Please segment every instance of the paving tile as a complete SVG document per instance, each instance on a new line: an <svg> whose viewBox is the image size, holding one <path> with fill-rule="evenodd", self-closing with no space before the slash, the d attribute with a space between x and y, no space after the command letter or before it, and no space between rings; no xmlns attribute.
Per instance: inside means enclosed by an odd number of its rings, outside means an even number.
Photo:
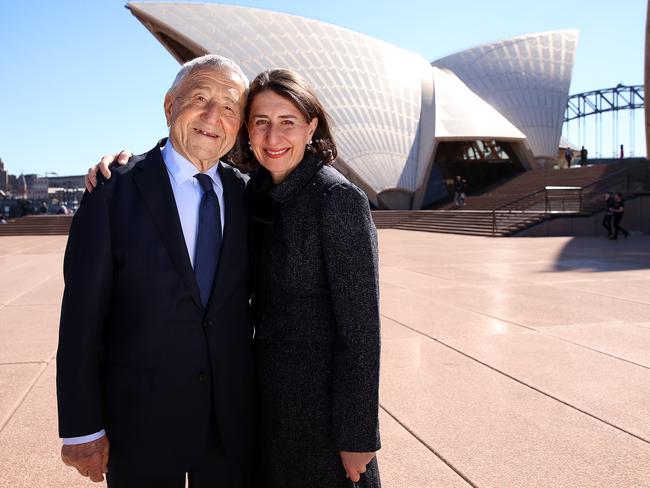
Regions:
<svg viewBox="0 0 650 488"><path fill-rule="evenodd" d="M477 486L530 488L547 487L577 488L650 487L650 445L549 398L429 339L413 338L393 341L384 344L382 358L382 404L406 426L413 431Z"/></svg>
<svg viewBox="0 0 650 488"><path fill-rule="evenodd" d="M543 330L545 334L561 338L644 366L650 368L650 322L646 325L621 322L613 322L609 323L581 324L580 325L551 327ZM650 391L650 385L647 390Z"/></svg>
<svg viewBox="0 0 650 488"><path fill-rule="evenodd" d="M389 341L407 338L417 337L419 335L412 330L382 315L381 320L381 337L382 343Z"/></svg>
<svg viewBox="0 0 650 488"><path fill-rule="evenodd" d="M378 458L383 488L428 487L461 488L468 488L472 486L467 483L456 473L384 411L380 409L380 425L382 440L382 448L378 453Z"/></svg>
<svg viewBox="0 0 650 488"><path fill-rule="evenodd" d="M60 459L60 442L57 429L57 414L55 392L55 368L52 362L46 369L25 400L0 433L0 486L10 488L32 488L37 487L60 488L87 488L91 486L102 486L91 482L86 478L81 477L74 469L64 465Z"/></svg>
<svg viewBox="0 0 650 488"><path fill-rule="evenodd" d="M60 312L60 305L31 305L17 306L10 305L0 308L0 344L5 344L5 347L0 348L0 363L30 362L39 361L49 361L55 353L58 339L58 328Z"/></svg>
<svg viewBox="0 0 650 488"><path fill-rule="evenodd" d="M420 291L415 293L409 290L396 290L381 294L381 314L386 317L416 329L428 335L435 337L465 336L512 333L518 333L527 329L506 322L502 320L469 310L451 305L454 301L454 295L447 293L443 296L436 290L428 294Z"/></svg>
<svg viewBox="0 0 650 488"><path fill-rule="evenodd" d="M38 259L34 259L5 273L0 274L0 305L10 304L14 300L18 299L33 289L49 279L61 274L60 266L54 265L50 262L49 256L38 256Z"/></svg>
<svg viewBox="0 0 650 488"><path fill-rule="evenodd" d="M448 265L408 267L408 270L428 275L436 279L450 281L459 286L469 285L470 286L490 286L501 283L511 283L510 277L495 272L487 266L483 264L476 264L474 265Z"/></svg>
<svg viewBox="0 0 650 488"><path fill-rule="evenodd" d="M650 278L644 279L603 279L584 281L559 283L561 287L588 293L592 293L598 295L602 295L625 300L633 301L641 303L650 304Z"/></svg>
<svg viewBox="0 0 650 488"><path fill-rule="evenodd" d="M617 298L611 295L605 290L599 295L578 290L567 293L566 288L550 285L521 285L504 292L516 299L534 296L537 302L544 302L560 309L567 307L571 310L580 310L598 314L602 320L610 322L620 320L626 321L641 320L650 320L650 304L644 303L637 303Z"/></svg>
<svg viewBox="0 0 650 488"><path fill-rule="evenodd" d="M33 363L35 364L0 364L0 427L3 426L13 412L20 403L37 377L39 376L46 364Z"/></svg>
<svg viewBox="0 0 650 488"><path fill-rule="evenodd" d="M29 305L60 305L64 287L62 272L46 280L10 302L10 306ZM0 309L0 314L2 313Z"/></svg>
<svg viewBox="0 0 650 488"><path fill-rule="evenodd" d="M383 285L382 290L387 284L409 289L424 288L431 288L457 286L457 283L451 280L436 278L429 275L401 267L387 267L385 266L380 268L379 276L381 285Z"/></svg>
<svg viewBox="0 0 650 488"><path fill-rule="evenodd" d="M567 293L566 289L543 285L509 284L495 284L489 288L467 287L448 288L440 291L446 295L456 306L529 327L540 327L616 321L621 320L643 320L650 319L650 305L640 304L624 301L609 297L604 297L577 291ZM429 294L416 289L415 293L424 296Z"/></svg>
<svg viewBox="0 0 650 488"><path fill-rule="evenodd" d="M650 367L642 367L621 361L615 358L536 332L530 332L525 334L473 337L469 339L452 337L445 339L445 343L482 362L566 403L638 436L650 442ZM650 345L650 331L646 331L646 356Z"/></svg>
<svg viewBox="0 0 650 488"><path fill-rule="evenodd" d="M0 255L9 255L14 253L23 251L31 247L40 246L50 240L43 236L36 237L28 236L4 236L0 238Z"/></svg>

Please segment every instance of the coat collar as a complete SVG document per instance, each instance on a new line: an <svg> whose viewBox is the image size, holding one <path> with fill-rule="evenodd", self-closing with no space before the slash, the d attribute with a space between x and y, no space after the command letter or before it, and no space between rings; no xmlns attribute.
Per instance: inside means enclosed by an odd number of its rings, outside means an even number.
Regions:
<svg viewBox="0 0 650 488"><path fill-rule="evenodd" d="M284 203L292 200L323 166L322 160L312 155L308 155L298 165L282 182L277 185L272 185L269 192L271 199L279 203ZM265 173L264 178L270 179L270 174L264 168L260 168L261 172Z"/></svg>

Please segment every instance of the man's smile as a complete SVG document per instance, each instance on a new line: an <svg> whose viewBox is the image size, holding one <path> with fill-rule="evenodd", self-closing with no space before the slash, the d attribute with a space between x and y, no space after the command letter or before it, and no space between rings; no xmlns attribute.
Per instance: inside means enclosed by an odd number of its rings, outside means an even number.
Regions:
<svg viewBox="0 0 650 488"><path fill-rule="evenodd" d="M193 128L194 131L208 137L214 138L218 138L219 136L219 135L197 128Z"/></svg>

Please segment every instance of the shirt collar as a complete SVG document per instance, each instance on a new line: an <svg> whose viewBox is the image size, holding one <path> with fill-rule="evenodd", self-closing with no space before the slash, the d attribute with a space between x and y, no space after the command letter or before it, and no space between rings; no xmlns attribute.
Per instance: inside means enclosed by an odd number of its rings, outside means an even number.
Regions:
<svg viewBox="0 0 650 488"><path fill-rule="evenodd" d="M194 177L199 171L191 162L177 152L174 148L169 138L161 150L163 159L175 186L179 186L188 181L195 181ZM218 169L220 163L219 161L203 173L211 177L211 178L218 188L223 189Z"/></svg>

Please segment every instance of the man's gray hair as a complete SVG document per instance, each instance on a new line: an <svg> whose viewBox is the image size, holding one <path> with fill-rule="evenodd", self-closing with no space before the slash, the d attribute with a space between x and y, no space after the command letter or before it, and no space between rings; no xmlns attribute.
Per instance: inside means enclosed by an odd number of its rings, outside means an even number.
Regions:
<svg viewBox="0 0 650 488"><path fill-rule="evenodd" d="M229 70L240 77L246 89L248 88L250 82L239 66L232 60L223 56L212 54L207 54L193 59L183 64L167 93L170 94L180 85L187 75L199 69L208 68L217 70L224 69Z"/></svg>

